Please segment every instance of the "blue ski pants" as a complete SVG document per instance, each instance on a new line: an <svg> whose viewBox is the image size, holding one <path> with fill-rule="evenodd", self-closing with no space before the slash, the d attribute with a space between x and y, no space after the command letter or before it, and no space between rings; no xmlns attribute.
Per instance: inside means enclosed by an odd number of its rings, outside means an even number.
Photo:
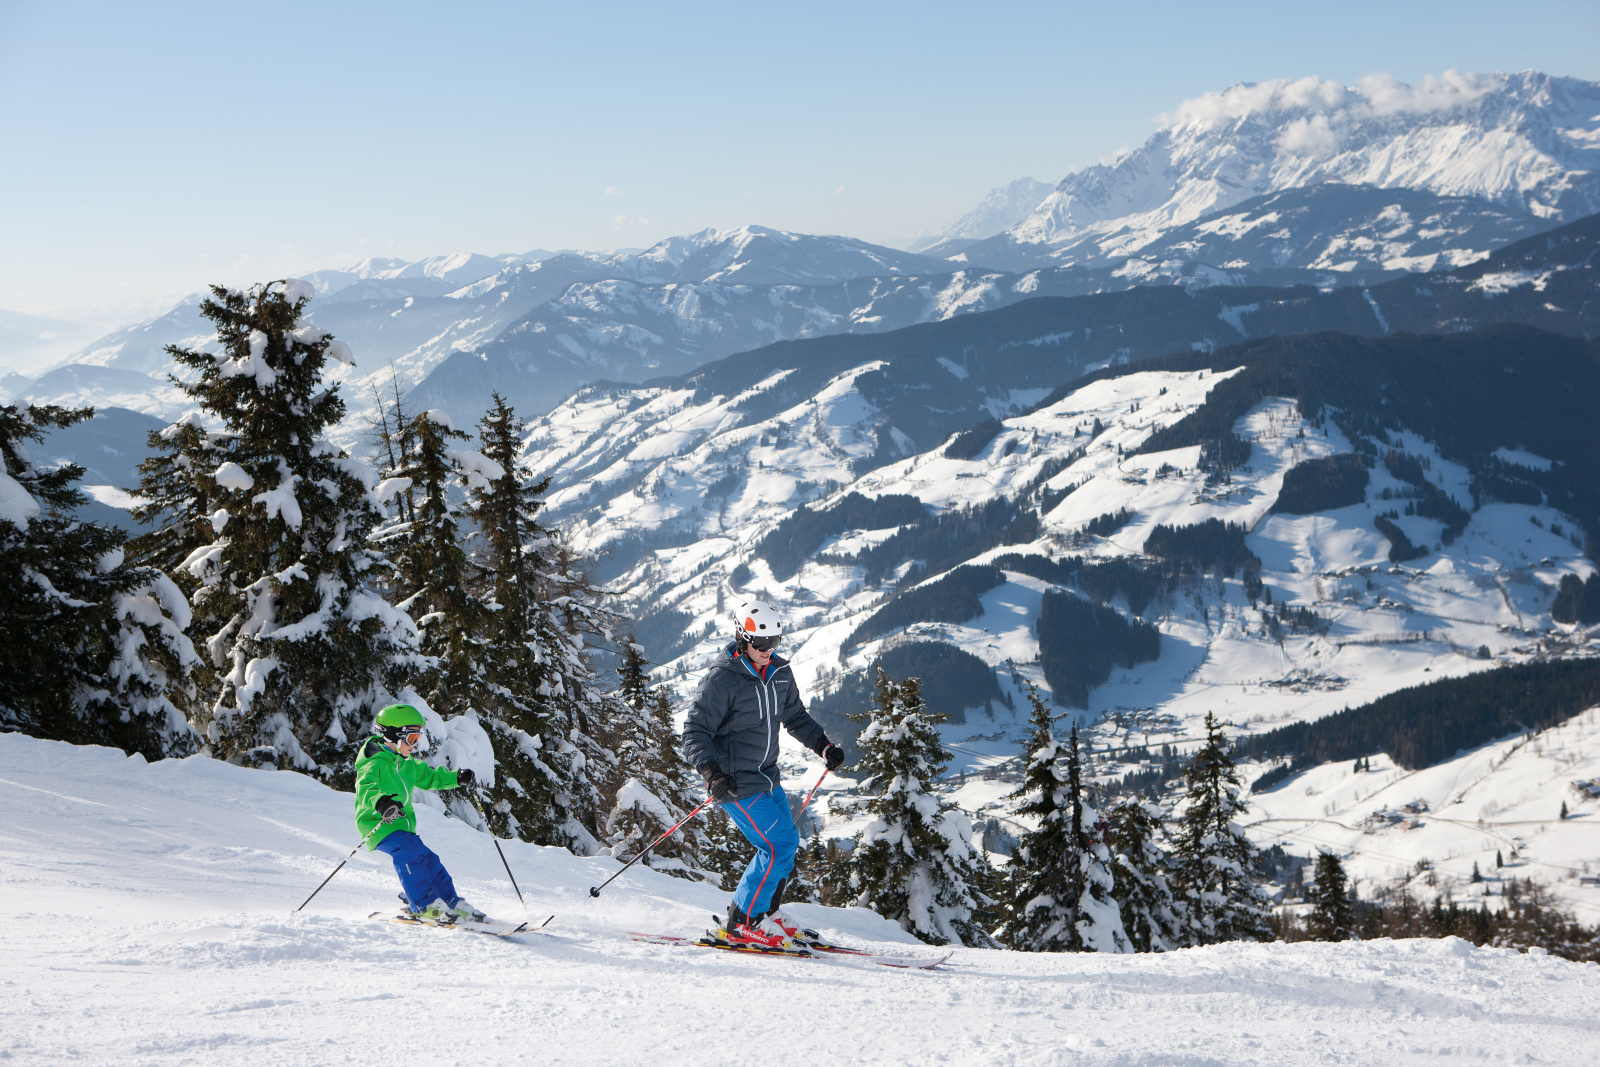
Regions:
<svg viewBox="0 0 1600 1067"><path fill-rule="evenodd" d="M753 917L762 916L770 910L774 890L793 870L799 839L787 799L779 786L766 793L721 804L722 809L757 850L741 879L734 896L734 902L745 914Z"/></svg>
<svg viewBox="0 0 1600 1067"><path fill-rule="evenodd" d="M376 848L390 855L406 896L413 912L419 912L438 898L453 907L459 899L451 878L437 855L428 848L414 832L395 831L379 842Z"/></svg>

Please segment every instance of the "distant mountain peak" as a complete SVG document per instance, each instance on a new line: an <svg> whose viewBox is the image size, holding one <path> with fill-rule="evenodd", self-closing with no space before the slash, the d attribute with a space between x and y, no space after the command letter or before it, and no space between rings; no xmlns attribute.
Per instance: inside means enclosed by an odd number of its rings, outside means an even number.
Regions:
<svg viewBox="0 0 1600 1067"><path fill-rule="evenodd" d="M1533 72L1447 73L1407 84L1389 75L1367 76L1350 85L1317 77L1240 84L1186 101L1160 118L1161 126L1141 147L1067 175L1035 208L1000 235L984 238L975 222L983 206L918 250L992 267L1117 266L1175 229L1259 196L1336 184L1471 198L1523 217L1556 225L1600 211L1600 83ZM984 204L999 200L1015 183L992 192Z"/></svg>
<svg viewBox="0 0 1600 1067"><path fill-rule="evenodd" d="M935 232L921 235L908 245L908 250L933 255L945 255L958 252L963 244L996 236L1027 218L1055 188L1052 184L1025 177L992 189L976 207L951 224Z"/></svg>

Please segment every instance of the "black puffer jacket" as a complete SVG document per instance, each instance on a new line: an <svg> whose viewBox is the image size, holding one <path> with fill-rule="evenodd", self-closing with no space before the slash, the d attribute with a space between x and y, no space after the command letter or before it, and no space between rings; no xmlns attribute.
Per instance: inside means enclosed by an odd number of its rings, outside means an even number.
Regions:
<svg viewBox="0 0 1600 1067"><path fill-rule="evenodd" d="M734 656L732 643L715 655L683 729L683 750L686 761L703 775L713 764L732 775L737 783L736 799L742 799L777 788L780 778L777 766L779 724L806 747L819 752L827 742L824 730L806 711L787 660L774 654L762 679L746 658Z"/></svg>

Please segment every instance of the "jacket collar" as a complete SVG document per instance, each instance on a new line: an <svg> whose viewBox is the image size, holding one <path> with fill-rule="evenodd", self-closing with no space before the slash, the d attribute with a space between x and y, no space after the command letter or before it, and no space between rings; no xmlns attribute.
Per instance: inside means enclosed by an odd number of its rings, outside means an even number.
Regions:
<svg viewBox="0 0 1600 1067"><path fill-rule="evenodd" d="M745 657L735 655L735 645L731 642L712 660L716 666L732 671L739 675L756 678L762 676ZM788 660L774 653L765 671L763 680L769 680L780 668L788 665Z"/></svg>

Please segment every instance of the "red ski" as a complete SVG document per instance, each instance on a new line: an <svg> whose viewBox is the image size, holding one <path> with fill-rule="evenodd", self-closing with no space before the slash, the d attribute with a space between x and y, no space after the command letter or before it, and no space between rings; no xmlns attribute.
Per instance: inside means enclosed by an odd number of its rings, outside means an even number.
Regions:
<svg viewBox="0 0 1600 1067"><path fill-rule="evenodd" d="M750 944L736 944L704 938L697 939L668 935L629 932L629 936L634 940L648 943L684 947L700 947L770 956L782 956L806 959L820 959L826 956L848 957L860 962L895 968L933 970L953 956L953 950L936 957L899 957L834 946L812 945L804 948L790 949L773 948Z"/></svg>

